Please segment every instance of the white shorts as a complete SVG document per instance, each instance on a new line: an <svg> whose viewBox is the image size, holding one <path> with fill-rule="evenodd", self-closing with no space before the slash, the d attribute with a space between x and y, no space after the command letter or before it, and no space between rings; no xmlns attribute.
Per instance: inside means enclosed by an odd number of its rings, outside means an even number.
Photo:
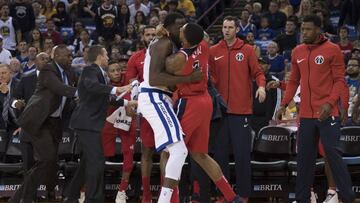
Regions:
<svg viewBox="0 0 360 203"><path fill-rule="evenodd" d="M170 93L158 89L146 88L142 88L138 98L138 110L149 123L152 128L154 132L155 146L156 150L159 151L163 150L167 145L183 140L183 132L179 121L173 109L172 101Z"/></svg>

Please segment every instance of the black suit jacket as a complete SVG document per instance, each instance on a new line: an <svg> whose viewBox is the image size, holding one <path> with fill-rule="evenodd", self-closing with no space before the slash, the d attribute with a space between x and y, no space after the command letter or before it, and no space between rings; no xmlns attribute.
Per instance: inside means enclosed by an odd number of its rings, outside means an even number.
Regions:
<svg viewBox="0 0 360 203"><path fill-rule="evenodd" d="M30 98L33 94L36 88L37 81L37 77L36 70L28 75L23 75L25 76L21 77L20 81L15 90L13 95L15 99L21 100L25 100L25 103L29 103L28 102Z"/></svg>
<svg viewBox="0 0 360 203"><path fill-rule="evenodd" d="M70 127L74 129L94 131L99 132L102 130L107 114L107 109L110 103L116 106L122 106L124 103L123 99L116 101L115 98L111 98L110 94L113 86L109 85L106 85L105 79L98 65L93 64L84 68L79 79L78 87L79 103L72 115L70 123Z"/></svg>
<svg viewBox="0 0 360 203"><path fill-rule="evenodd" d="M18 84L19 84L19 80L15 79L17 78L12 78L11 84L10 87L10 94L9 108L11 108L11 104L14 99L14 92ZM1 129L5 129L5 123L2 116L4 100L6 98L7 94L4 94L0 92L0 113L1 117L0 122L0 127ZM11 125L15 128L17 127L16 120L16 118L14 118L10 117L10 111L9 114L9 123L7 123ZM17 112L15 110L14 113L16 113ZM16 114L14 115L17 116Z"/></svg>
<svg viewBox="0 0 360 203"><path fill-rule="evenodd" d="M41 70L37 81L36 88L34 93L29 100L24 110L18 119L18 123L24 131L29 133L35 136L38 134L40 128L47 118L59 108L62 100L62 96L70 98L74 97L76 91L76 87L70 86L75 84L75 82L66 72L69 84L70 85L65 85L62 80L61 74L54 62L48 64Z"/></svg>

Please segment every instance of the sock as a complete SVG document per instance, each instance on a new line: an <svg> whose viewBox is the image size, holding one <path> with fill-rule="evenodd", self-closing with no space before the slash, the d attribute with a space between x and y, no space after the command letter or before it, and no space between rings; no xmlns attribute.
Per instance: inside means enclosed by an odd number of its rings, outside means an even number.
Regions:
<svg viewBox="0 0 360 203"><path fill-rule="evenodd" d="M177 185L173 190L172 196L170 202L171 203L179 203L179 190Z"/></svg>
<svg viewBox="0 0 360 203"><path fill-rule="evenodd" d="M233 190L232 188L224 176L223 175L220 179L215 182L216 187L217 186L224 196L224 197L228 202L232 202L235 199L236 195Z"/></svg>
<svg viewBox="0 0 360 203"><path fill-rule="evenodd" d="M161 190L160 197L159 195L158 203L169 203L171 199L173 191L174 190L170 188L162 187Z"/></svg>
<svg viewBox="0 0 360 203"><path fill-rule="evenodd" d="M199 182L198 181L194 181L193 184L193 193L196 194L200 194L200 189Z"/></svg>
<svg viewBox="0 0 360 203"><path fill-rule="evenodd" d="M335 194L336 192L336 187L329 187L328 191L326 192L329 194Z"/></svg>
<svg viewBox="0 0 360 203"><path fill-rule="evenodd" d="M151 198L150 183L150 178L148 177L142 177L143 193L143 199L146 200L150 201L152 197Z"/></svg>
<svg viewBox="0 0 360 203"><path fill-rule="evenodd" d="M127 181L123 179L122 179L120 184L119 191L126 191L127 187L128 189L128 183L129 185L128 181Z"/></svg>

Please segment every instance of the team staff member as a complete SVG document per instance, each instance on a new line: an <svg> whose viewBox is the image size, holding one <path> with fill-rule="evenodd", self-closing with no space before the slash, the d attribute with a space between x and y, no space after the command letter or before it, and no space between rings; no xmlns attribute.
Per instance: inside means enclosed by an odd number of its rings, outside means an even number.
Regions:
<svg viewBox="0 0 360 203"><path fill-rule="evenodd" d="M263 73L260 69L257 58L252 46L245 43L243 40L236 38L236 34L239 30L239 24L237 19L231 16L224 17L222 30L224 37L219 43L211 47L210 52L209 64L211 75L216 88L222 96L228 107L226 113L223 118L220 134L216 136L214 149L215 159L218 162L227 178L229 178L229 153L230 143L237 143L232 145L235 158L236 178L236 186L238 194L246 201L250 195L251 189L251 167L250 162L251 140L251 130L248 121L252 113L253 98L252 89L252 82L254 79L259 87L256 92L256 97L260 102L264 101L266 96L265 89L265 77Z"/></svg>
<svg viewBox="0 0 360 203"><path fill-rule="evenodd" d="M339 114L338 104L341 92L344 86L344 65L342 53L337 45L330 42L320 34L321 21L319 17L312 15L304 17L301 29L304 43L296 47L293 51L291 62L292 64L292 70L283 101L280 108L277 112L277 118L280 118L286 107L293 97L300 83L301 83L301 96L300 111L299 115L300 119L297 162L298 164L296 184L296 202L309 202L310 196L311 186L313 182L315 163L317 152L318 135L320 134L321 141L335 182L341 196L346 203L350 203L354 201L355 197L351 187L352 186L351 179L346 166L342 160L341 154L337 148L340 134L340 122L338 118Z"/></svg>
<svg viewBox="0 0 360 203"><path fill-rule="evenodd" d="M150 125L144 118L141 118L140 123L140 135L142 142L141 167L142 180L143 192L142 203L150 203L152 198L150 188L150 180L152 165L152 159L153 151L155 146L154 139L154 135ZM156 31L155 26L149 26L144 27L142 39L145 46L145 48L134 53L129 59L126 74L125 80L128 84L132 80L136 79L140 82L143 82L143 69L145 57L146 50L150 42L154 39Z"/></svg>

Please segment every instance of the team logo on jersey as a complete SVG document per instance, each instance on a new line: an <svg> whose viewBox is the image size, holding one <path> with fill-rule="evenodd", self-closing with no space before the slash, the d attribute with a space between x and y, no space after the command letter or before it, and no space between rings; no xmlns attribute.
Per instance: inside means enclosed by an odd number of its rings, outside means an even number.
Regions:
<svg viewBox="0 0 360 203"><path fill-rule="evenodd" d="M8 26L4 26L0 28L0 32L3 37L6 37L10 35L10 28Z"/></svg>
<svg viewBox="0 0 360 203"><path fill-rule="evenodd" d="M242 61L244 58L244 54L240 52L238 53L237 53L235 57L237 61Z"/></svg>
<svg viewBox="0 0 360 203"><path fill-rule="evenodd" d="M324 62L324 57L321 55L319 55L315 57L315 60L314 60L317 65L323 64Z"/></svg>
<svg viewBox="0 0 360 203"><path fill-rule="evenodd" d="M193 70L197 70L200 69L200 65L199 60L195 60L197 61L194 61L193 66L192 64Z"/></svg>

